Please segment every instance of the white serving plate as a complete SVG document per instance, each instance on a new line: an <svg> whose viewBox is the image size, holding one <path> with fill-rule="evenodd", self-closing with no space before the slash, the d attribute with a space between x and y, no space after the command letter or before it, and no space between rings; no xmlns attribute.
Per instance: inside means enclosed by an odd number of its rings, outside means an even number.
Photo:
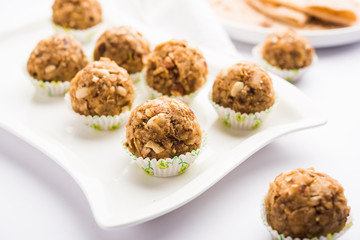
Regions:
<svg viewBox="0 0 360 240"><path fill-rule="evenodd" d="M304 36L308 38L312 45L317 48L339 46L354 43L360 41L360 24L355 26L347 27L335 29L327 30L300 30L299 33ZM246 43L255 44L259 44L265 40L266 36L274 31L274 29L257 26L252 26L235 22L230 20L224 19L220 19L223 25L229 34L232 38Z"/></svg>
<svg viewBox="0 0 360 240"><path fill-rule="evenodd" d="M124 135L124 129L112 132L99 132L77 122L72 112L68 110L63 98L51 98L38 96L23 70L23 64L27 59L30 52L39 40L53 33L50 23L43 21L0 36L0 45L2 73L2 82L0 90L0 127L23 139L58 163L76 180L86 196L98 224L104 228L121 227L140 223L158 217L183 205L195 198L208 189L255 152L280 136L299 130L321 125L326 122L319 109L301 92L292 85L273 75L274 85L280 100L278 107L274 110L262 127L255 131L236 131L225 128L217 117L208 100L207 95L215 75L223 65L230 63L229 58L208 51L204 52L208 62L210 73L208 83L195 100L191 107L198 117L201 127L208 133L208 144L205 150L186 173L177 177L167 178L156 178L147 175L131 161L127 157L121 145L121 141ZM140 93L136 103L143 100Z"/></svg>

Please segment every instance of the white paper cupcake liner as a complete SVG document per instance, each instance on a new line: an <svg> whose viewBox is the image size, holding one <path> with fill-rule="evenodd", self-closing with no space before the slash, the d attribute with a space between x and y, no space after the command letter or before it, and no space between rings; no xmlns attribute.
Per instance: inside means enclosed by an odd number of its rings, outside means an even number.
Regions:
<svg viewBox="0 0 360 240"><path fill-rule="evenodd" d="M69 28L65 28L59 25L53 23L54 28L56 32L61 33L65 33L70 35L82 43L87 43L91 41L95 35L99 32L102 27L102 23L100 23L94 26L87 29L82 30L78 30Z"/></svg>
<svg viewBox="0 0 360 240"><path fill-rule="evenodd" d="M136 84L141 82L144 78L144 74L143 72L140 72L136 73L130 74L130 77L133 83Z"/></svg>
<svg viewBox="0 0 360 240"><path fill-rule="evenodd" d="M199 149L188 152L172 158L158 159L160 160L147 158L137 157L129 151L129 150L125 145L125 139L122 144L126 152L133 161L135 161L138 166L143 169L145 173L151 176L160 177L170 177L180 175L186 171L194 162L195 160L204 149L207 144L207 135L203 131L201 147Z"/></svg>
<svg viewBox="0 0 360 240"><path fill-rule="evenodd" d="M262 54L262 46L264 46L260 44L255 46L252 50L252 54L253 56L256 60L265 70L269 71L282 78L290 82L295 82L301 78L308 70L308 69L318 61L318 58L316 54L314 54L313 59L311 65L308 66L304 68L298 69L293 69L289 70L285 69L281 69L277 67L273 66L265 60L263 59Z"/></svg>
<svg viewBox="0 0 360 240"><path fill-rule="evenodd" d="M28 75L31 82L35 88L38 93L42 94L47 95L50 97L64 96L67 92L69 88L69 82L67 81L43 81L32 78L31 76L27 74Z"/></svg>
<svg viewBox="0 0 360 240"><path fill-rule="evenodd" d="M221 120L225 126L230 128L237 129L254 130L259 128L266 119L271 111L278 105L279 101L278 97L276 96L275 102L273 106L263 111L249 114L236 112L232 109L223 107L212 101L212 91L209 94L209 99L211 103L218 115Z"/></svg>
<svg viewBox="0 0 360 240"><path fill-rule="evenodd" d="M152 88L146 84L145 85L146 90L149 94L149 98L151 99L155 99L162 96L166 96L171 98L176 99L181 101L187 105L188 105L194 100L198 93L200 89L195 92L188 95L180 96L168 96L161 93Z"/></svg>
<svg viewBox="0 0 360 240"><path fill-rule="evenodd" d="M339 238L349 229L353 226L353 222L352 215L348 216L347 221L344 227L340 232L332 234L328 234L327 236L323 236L317 237L311 239L307 238L301 238L303 239L298 238L286 237L282 234L280 234L275 230L272 229L269 225L266 218L265 204L262 201L261 208L261 218L264 224L268 230L273 240L334 240Z"/></svg>
<svg viewBox="0 0 360 240"><path fill-rule="evenodd" d="M127 123L129 117L130 111L127 111L119 115L109 116L103 116L105 115L99 116L88 116L82 115L73 111L71 103L70 95L66 93L65 97L65 101L68 106L78 119L86 125L96 130L103 131L109 130L110 131L118 129Z"/></svg>

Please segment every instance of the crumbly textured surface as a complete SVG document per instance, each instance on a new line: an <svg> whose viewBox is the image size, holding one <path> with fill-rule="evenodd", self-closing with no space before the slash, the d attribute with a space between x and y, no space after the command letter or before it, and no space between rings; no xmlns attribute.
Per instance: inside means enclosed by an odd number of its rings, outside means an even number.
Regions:
<svg viewBox="0 0 360 240"><path fill-rule="evenodd" d="M55 1L52 7L53 12L52 19L53 22L65 28L69 28L73 29L82 30L87 29L96 25L102 21L102 10L100 4L95 0L55 0Z"/></svg>
<svg viewBox="0 0 360 240"><path fill-rule="evenodd" d="M130 109L134 99L134 90L132 82L126 70L120 67L114 62L106 58L103 58L99 61L91 62L83 69L78 73L70 83L69 92L71 99L72 107L74 111L82 115L100 116L103 115L107 116L112 115L110 116L118 115Z"/></svg>
<svg viewBox="0 0 360 240"><path fill-rule="evenodd" d="M254 113L263 111L270 108L275 103L275 94L273 88L272 80L265 70L255 63L249 62L240 62L230 67L230 68L221 70L217 76L213 85L212 94L212 100L221 106L230 108L236 112L245 113Z"/></svg>
<svg viewBox="0 0 360 240"><path fill-rule="evenodd" d="M94 59L97 60L101 57L106 57L111 59L117 63L120 66L126 69L130 74L139 72L143 69L144 65L144 59L150 51L149 43L146 38L136 31L130 27L126 26L119 26L121 27L116 27L106 30L99 38L96 43L94 51Z"/></svg>
<svg viewBox="0 0 360 240"><path fill-rule="evenodd" d="M309 169L297 169L282 173L270 184L270 188L265 199L265 205L267 221L270 226L281 234L288 236L302 238L310 238L324 236L341 231L346 222L350 209L347 205L347 201L344 195L344 191L341 185L335 180L326 174L318 172L311 168Z"/></svg>
<svg viewBox="0 0 360 240"><path fill-rule="evenodd" d="M76 40L70 36L65 34L55 34L50 37L40 41L31 53L27 63L27 69L29 74L35 79L45 81L70 81L78 71L85 67L88 62L81 45Z"/></svg>
<svg viewBox="0 0 360 240"><path fill-rule="evenodd" d="M271 34L267 36L264 45L262 49L262 53L263 59L272 65L281 69L298 69L303 68L309 66L312 62L314 54L314 49L306 38L299 35L293 30L290 29L285 31Z"/></svg>
<svg viewBox="0 0 360 240"><path fill-rule="evenodd" d="M204 85L208 73L207 66L205 59L200 51L194 48L190 47L186 41L172 40L156 46L153 52L148 56L146 67L146 80L148 85L162 94L169 96L183 96L194 92Z"/></svg>
<svg viewBox="0 0 360 240"><path fill-rule="evenodd" d="M126 136L127 140L126 145L135 156L144 158L148 157L152 159L171 158L200 148L201 144L201 137L202 133L196 117L189 107L180 101L166 97L161 97L153 100L149 100L135 108L131 113L128 124L126 126Z"/></svg>

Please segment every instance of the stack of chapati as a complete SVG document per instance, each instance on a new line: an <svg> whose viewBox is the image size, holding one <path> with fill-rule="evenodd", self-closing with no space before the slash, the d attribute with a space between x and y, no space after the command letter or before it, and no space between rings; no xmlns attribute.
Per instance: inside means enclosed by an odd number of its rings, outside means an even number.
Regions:
<svg viewBox="0 0 360 240"><path fill-rule="evenodd" d="M358 20L359 8L360 10L359 4L354 0L246 0L247 3L258 11L267 16L281 22L301 27L305 25L311 20L315 19L321 22L335 24L339 26L350 26L355 24Z"/></svg>

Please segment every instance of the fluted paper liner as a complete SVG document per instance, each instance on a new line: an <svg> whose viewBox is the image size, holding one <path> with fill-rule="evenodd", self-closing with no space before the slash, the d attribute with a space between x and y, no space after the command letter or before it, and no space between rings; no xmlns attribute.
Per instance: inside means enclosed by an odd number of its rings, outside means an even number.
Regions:
<svg viewBox="0 0 360 240"><path fill-rule="evenodd" d="M137 157L129 151L129 150L125 145L125 140L122 141L122 144L126 152L132 160L136 162L139 167L144 170L145 173L151 176L160 177L170 177L180 175L186 171L194 162L195 160L203 150L207 143L207 135L203 131L201 147L199 149L188 152L179 156L176 156L172 158L160 159L150 159L148 156L147 158Z"/></svg>
<svg viewBox="0 0 360 240"><path fill-rule="evenodd" d="M144 73L142 72L136 72L138 73L129 74L131 79L134 84L136 84L140 82L144 79Z"/></svg>
<svg viewBox="0 0 360 240"><path fill-rule="evenodd" d="M82 43L86 43L90 42L95 35L99 32L102 26L102 23L99 23L96 25L87 29L80 30L68 28L65 28L59 25L53 23L54 28L56 32L61 33L65 33L70 35Z"/></svg>
<svg viewBox="0 0 360 240"><path fill-rule="evenodd" d="M223 107L212 101L212 91L209 94L209 99L211 103L224 125L227 127L235 129L244 129L249 130L253 129L254 130L259 128L266 119L270 113L278 104L279 100L277 96L276 96L274 105L268 109L263 111L249 114L245 113L236 112L232 109Z"/></svg>
<svg viewBox="0 0 360 240"><path fill-rule="evenodd" d="M63 96L65 95L69 88L69 82L67 81L43 81L35 79L32 77L27 73L28 76L31 82L35 88L37 92L47 95L50 97Z"/></svg>
<svg viewBox="0 0 360 240"><path fill-rule="evenodd" d="M200 89L193 93L187 95L181 96L168 96L159 92L156 90L152 88L146 84L145 87L147 91L149 94L150 99L155 99L162 96L166 96L170 98L176 99L181 101L187 105L189 105L194 99L197 95Z"/></svg>
<svg viewBox="0 0 360 240"><path fill-rule="evenodd" d="M87 115L89 116L82 115L73 111L69 94L67 93L65 96L65 100L68 106L71 110L76 116L76 117L86 125L91 127L96 130L115 130L127 123L129 117L130 111L127 111L119 115L109 116L93 116Z"/></svg>
<svg viewBox="0 0 360 240"><path fill-rule="evenodd" d="M255 46L252 50L252 54L253 56L256 60L265 70L269 71L282 78L290 82L295 82L301 78L306 71L314 64L318 61L318 58L316 54L314 54L313 59L311 65L308 66L303 68L297 69L289 69L291 70L285 69L281 69L272 65L262 58L262 49L263 45L260 44Z"/></svg>
<svg viewBox="0 0 360 240"><path fill-rule="evenodd" d="M273 240L333 240L337 239L343 235L347 230L353 226L353 224L352 215L348 216L347 221L344 227L341 231L337 233L329 234L325 236L316 237L311 239L307 238L301 238L303 239L298 238L294 238L290 237L291 236L286 237L282 234L280 234L275 230L272 229L269 225L266 218L265 204L262 201L261 208L261 218L264 224L268 230Z"/></svg>

